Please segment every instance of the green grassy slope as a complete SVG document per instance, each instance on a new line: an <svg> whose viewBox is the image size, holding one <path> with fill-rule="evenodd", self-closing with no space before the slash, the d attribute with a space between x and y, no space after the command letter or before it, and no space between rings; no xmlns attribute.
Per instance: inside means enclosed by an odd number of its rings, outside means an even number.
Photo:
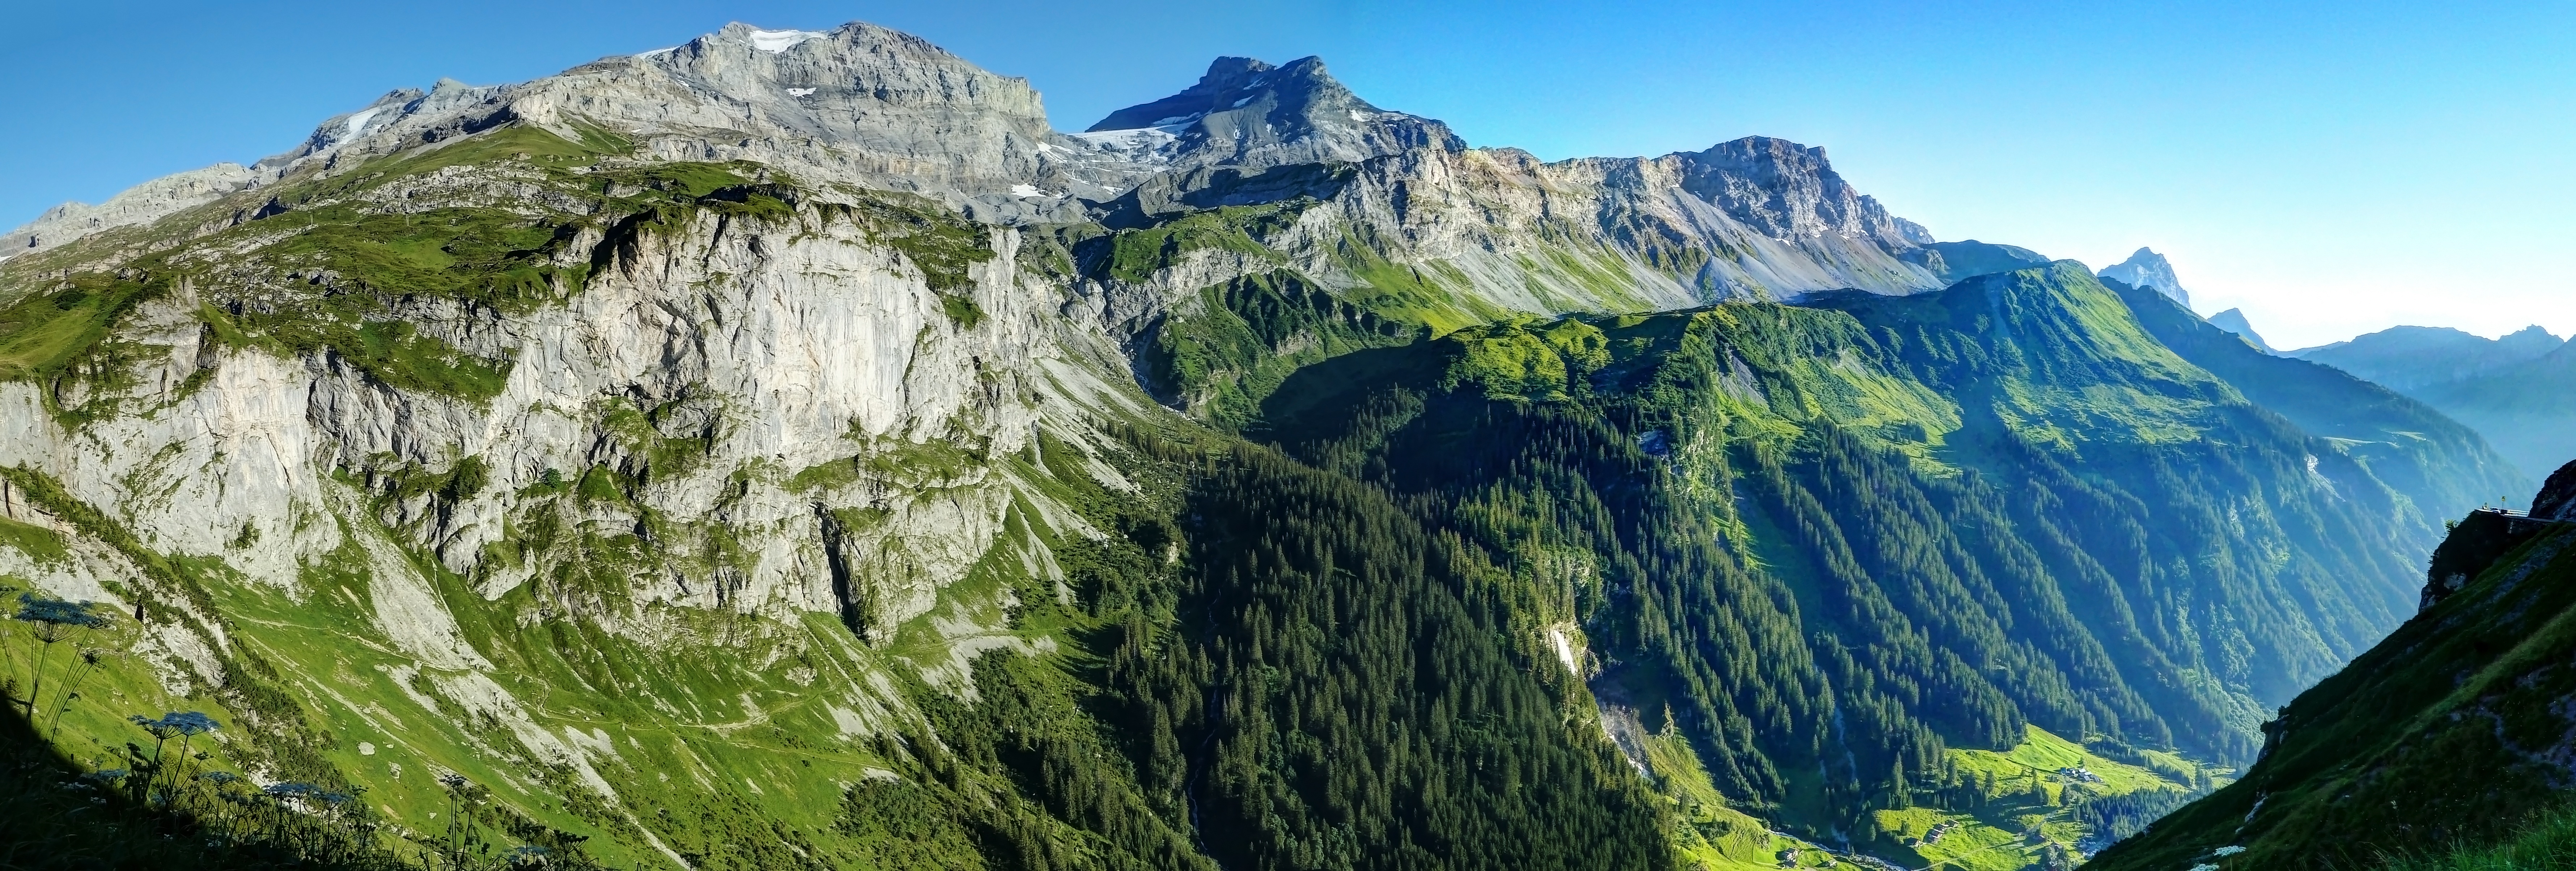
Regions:
<svg viewBox="0 0 2576 871"><path fill-rule="evenodd" d="M2487 515L2463 524L2453 542L2483 541L2492 564L2331 678L2303 694L2266 727L2270 748L2242 781L2159 822L2150 832L2107 853L2098 864L2107 869L2180 867L2240 847L2213 861L2222 868L2368 867L2390 856L2419 858L2428 867L2449 867L2439 856L2461 846L2461 867L2478 867L2479 856L2547 855L2563 826L2539 815L2564 802L2565 767L2576 725L2564 702L2576 692L2568 651L2576 648L2575 526L2555 525L2519 541L2482 535L2484 527L2503 522ZM2440 565L2464 559L2447 545ZM2519 842L2512 837L2524 825L2540 826Z"/></svg>

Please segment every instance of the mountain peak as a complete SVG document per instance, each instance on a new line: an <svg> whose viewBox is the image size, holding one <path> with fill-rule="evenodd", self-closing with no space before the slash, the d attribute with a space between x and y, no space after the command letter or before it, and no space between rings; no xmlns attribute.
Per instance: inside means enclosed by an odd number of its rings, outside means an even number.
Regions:
<svg viewBox="0 0 2576 871"><path fill-rule="evenodd" d="M2250 325L2249 321L2239 308L2231 308L2211 316L2207 319L2210 324L2241 338L2259 350L2269 353L2278 353L2268 345Z"/></svg>
<svg viewBox="0 0 2576 871"><path fill-rule="evenodd" d="M2188 306L2188 294L2177 278L2169 261L2148 247L2141 247L2126 260L2096 273L2099 277L2115 279L2135 287L2155 290Z"/></svg>
<svg viewBox="0 0 2576 871"><path fill-rule="evenodd" d="M1285 95L1302 98L1302 102L1322 101L1335 104L1332 108L1359 109L1373 113L1377 109L1355 95L1328 74L1320 57L1307 56L1279 68L1256 58L1224 56L1213 59L1204 75L1190 87L1165 98L1116 110L1084 131L1095 132L1184 125L1199 118L1245 108L1269 95Z"/></svg>
<svg viewBox="0 0 2576 871"><path fill-rule="evenodd" d="M1361 98L1330 75L1320 57L1308 56L1277 67L1255 58L1227 56L1216 58L1197 82L1171 96L1114 111L1075 137L1155 163L1256 168L1303 163L1352 162L1424 147L1461 151L1466 145L1440 121L1381 109Z"/></svg>

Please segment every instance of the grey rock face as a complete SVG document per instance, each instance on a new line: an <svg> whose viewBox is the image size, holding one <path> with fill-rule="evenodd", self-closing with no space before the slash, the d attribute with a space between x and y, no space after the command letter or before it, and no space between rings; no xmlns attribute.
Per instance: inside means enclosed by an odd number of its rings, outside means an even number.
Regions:
<svg viewBox="0 0 2576 871"><path fill-rule="evenodd" d="M1914 250L1932 238L1845 183L1819 149L1757 136L1661 158L1591 158L1544 164L1517 150L1472 152L1439 121L1378 109L1332 78L1315 57L1277 67L1249 58L1220 58L1196 84L1170 97L1118 111L1081 134L1051 131L1038 95L1024 80L992 74L913 36L858 22L826 32L762 30L736 23L680 46L601 60L525 84L477 87L445 79L429 90L400 90L320 124L297 148L209 180L174 177L142 187L188 193L135 198L153 203L109 221L61 214L10 240L50 245L119 221L132 223L303 173L342 173L366 160L433 146L510 123L534 124L574 140L607 135L633 140L647 159L761 162L811 186L838 184L925 194L986 223L1142 221L1180 209L1308 197L1335 202L1336 226L1390 241L1389 256L1416 269L1438 265L1470 294L1523 310L1680 305L1727 297L1778 298L1846 286L1900 294L1946 283ZM1570 275L1527 275L1545 252L1572 244L1610 275L1628 274L1640 288L1613 302L1596 282ZM1318 261L1319 277L1343 271Z"/></svg>
<svg viewBox="0 0 2576 871"><path fill-rule="evenodd" d="M97 206L70 202L53 207L33 221L0 237L0 258L41 251L107 229L150 222L183 209L208 202L247 187L256 175L252 170L229 162L151 180L126 190Z"/></svg>
<svg viewBox="0 0 2576 871"><path fill-rule="evenodd" d="M2143 246L2121 263L2098 271L2099 277L2118 280L2135 287L2155 290L2187 306L2189 302L2188 293L2175 275L2170 263L2161 255Z"/></svg>
<svg viewBox="0 0 2576 871"><path fill-rule="evenodd" d="M1854 190L1830 167L1822 147L1810 147L1775 138L1754 136L1723 143L1699 153L1667 156L1679 164L1682 189L1716 206L1746 226L1774 239L1813 239L1831 235L1851 239L1867 239L1893 246L1921 245L1935 241L1923 227L1888 214L1877 201Z"/></svg>
<svg viewBox="0 0 2576 871"><path fill-rule="evenodd" d="M2267 353L2278 353L2254 331L2240 309L2232 308L2211 316L2208 320L2213 325L2238 336L2254 347Z"/></svg>
<svg viewBox="0 0 2576 871"><path fill-rule="evenodd" d="M397 92L358 112L326 121L300 149L260 163L281 173L317 163L327 169L520 120L577 140L587 132L625 136L657 160L748 160L769 164L802 180L923 193L989 221L1072 216L1063 198L1039 195L1065 186L1045 167L1040 147L1052 138L1039 97L1025 80L989 73L909 34L857 22L827 32L762 30L738 22L681 46L600 60L524 84L477 88L445 80L428 93Z"/></svg>

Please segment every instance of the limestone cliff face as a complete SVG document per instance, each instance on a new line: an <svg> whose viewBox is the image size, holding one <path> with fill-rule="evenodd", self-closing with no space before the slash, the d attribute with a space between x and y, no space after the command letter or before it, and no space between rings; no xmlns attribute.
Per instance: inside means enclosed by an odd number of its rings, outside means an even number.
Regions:
<svg viewBox="0 0 2576 871"><path fill-rule="evenodd" d="M508 691L475 677L492 667L463 634L433 571L446 572L526 622L578 619L651 649L696 642L672 622L687 613L750 614L791 627L807 614L832 615L875 644L909 623L945 639L949 655L910 663L933 683L959 676L974 651L1021 641L999 631L1009 592L951 593L979 560L1004 559L1047 579L1054 563L1027 530L1076 539L1094 534L1006 459L1029 451L1038 432L1086 445L1100 410L1142 405L1102 375L1121 368L1107 340L1060 317L1061 289L1019 268L1016 229L986 227L963 283L934 290L922 266L823 199L760 219L705 211L643 236L583 230L556 257L594 266L561 303L512 312L450 299L396 299L394 316L459 353L511 363L498 394L473 398L391 386L332 348L290 354L221 340L207 313L324 305L354 277L307 273L301 281L263 282L276 240L240 231L188 243L229 252L227 267L196 272L141 305L117 327L117 370L0 384L0 467L19 467L60 492L50 504L28 498L21 482L0 503L10 518L72 536L79 559L46 561L0 547L0 568L54 594L191 616L163 626L138 654L163 666L174 693L221 683L224 614L210 613L136 555L219 562L239 582L309 599L315 567L354 560L368 587L359 619L401 654L482 703L518 711ZM882 678L863 670L825 697L850 710L883 710ZM99 521L133 538L125 550L99 542ZM534 737L525 752L561 755Z"/></svg>

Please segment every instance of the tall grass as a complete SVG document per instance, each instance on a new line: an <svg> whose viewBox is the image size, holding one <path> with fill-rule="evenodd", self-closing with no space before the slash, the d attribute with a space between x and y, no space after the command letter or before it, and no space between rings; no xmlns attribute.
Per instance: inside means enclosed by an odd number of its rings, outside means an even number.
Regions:
<svg viewBox="0 0 2576 871"><path fill-rule="evenodd" d="M2478 847L2460 847L2447 854L2397 859L2387 864L2382 871L2557 871L2561 869L2576 869L2576 805L2567 805L2541 814L2514 836L2497 844Z"/></svg>

